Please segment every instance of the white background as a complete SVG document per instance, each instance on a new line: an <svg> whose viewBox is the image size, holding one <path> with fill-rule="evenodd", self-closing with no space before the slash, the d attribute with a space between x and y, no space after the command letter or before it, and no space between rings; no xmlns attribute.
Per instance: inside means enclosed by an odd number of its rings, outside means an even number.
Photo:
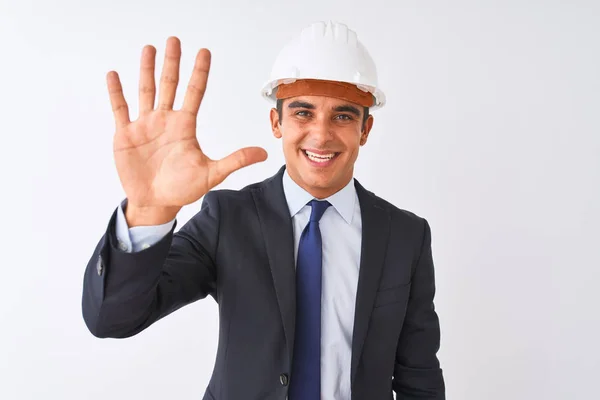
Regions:
<svg viewBox="0 0 600 400"><path fill-rule="evenodd" d="M397 205L427 218L432 227L438 291L435 302L442 324L442 347L439 354L446 379L448 399L475 400L593 399L598 395L600 321L598 283L600 276L600 98L600 3L593 1L321 1L122 1L0 1L0 116L2 192L2 256L0 286L0 399L201 399L212 370L217 342L218 315L212 298L187 306L127 340L97 339L87 331L80 312L83 270L114 209L124 196L112 158L113 121L105 84L107 70L120 72L133 118L137 115L137 84L140 52L144 44L156 45L160 72L166 37L177 34L183 45L181 81L186 84L196 51L207 46L214 53L209 86L199 117L198 139L208 155L217 159L245 145L259 145L269 150L269 160L233 174L221 187L238 188L273 175L283 162L280 142L272 137L268 122L269 104L258 96L280 46L313 20L339 20L355 30L378 64L381 84L388 97L388 106L376 112L373 131L359 158L355 175L367 188ZM199 202L182 209L179 227L199 210Z"/></svg>

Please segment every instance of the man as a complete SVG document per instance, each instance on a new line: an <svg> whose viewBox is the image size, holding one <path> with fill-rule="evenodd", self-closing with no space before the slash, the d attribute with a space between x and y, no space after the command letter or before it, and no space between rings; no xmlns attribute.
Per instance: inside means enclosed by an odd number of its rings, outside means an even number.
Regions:
<svg viewBox="0 0 600 400"><path fill-rule="evenodd" d="M353 178L355 161L374 124L369 110L383 106L385 98L378 86L374 63L354 33L343 24L311 24L280 53L262 95L276 103L270 114L273 136L282 140L286 163L274 176L239 190L211 190L235 170L267 159L265 150L258 148L244 148L219 161L204 156L196 139L196 117L206 86L211 54L203 48L198 54L181 110L172 110L179 73L180 44L177 38L168 39L157 104L155 108L154 47L147 46L142 53L140 85L140 118L131 122L117 73L111 72L106 76L116 122L114 145L115 162L127 198L117 207L86 268L83 286L83 316L89 330L97 337L125 338L137 334L173 311L209 295L218 302L220 321L219 339L215 368L203 399L313 399L391 399L394 391L399 399L445 399L444 381L436 354L439 348L440 328L433 302L435 288L430 229L426 220L394 206L370 192ZM175 233L176 215L182 207L203 197L201 210Z"/></svg>

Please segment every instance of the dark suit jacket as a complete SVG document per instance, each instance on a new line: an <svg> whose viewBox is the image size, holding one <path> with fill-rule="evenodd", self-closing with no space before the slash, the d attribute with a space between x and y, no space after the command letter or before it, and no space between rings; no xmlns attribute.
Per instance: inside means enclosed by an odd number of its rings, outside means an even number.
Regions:
<svg viewBox="0 0 600 400"><path fill-rule="evenodd" d="M292 222L282 187L283 166L275 176L240 190L214 190L204 196L201 210L175 233L175 225L168 235L151 247L135 253L122 252L116 245L115 227L116 209L86 268L83 283L82 309L84 321L92 334L101 338L123 338L135 335L179 308L210 295L218 302L220 322L218 349L213 373L202 399L234 400L285 399L288 388L295 328L295 275ZM420 399L445 399L444 381L437 356L440 340L439 322L433 303L435 289L430 228L426 220L410 212L399 209L368 191L355 181L362 214L362 248L353 335L351 366L352 400L392 399L392 389L399 400Z"/></svg>

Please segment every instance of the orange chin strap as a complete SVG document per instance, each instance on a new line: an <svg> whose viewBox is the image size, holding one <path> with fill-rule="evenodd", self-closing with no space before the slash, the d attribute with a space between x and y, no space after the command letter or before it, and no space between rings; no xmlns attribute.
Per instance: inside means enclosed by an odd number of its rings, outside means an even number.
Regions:
<svg viewBox="0 0 600 400"><path fill-rule="evenodd" d="M279 85L276 91L276 99L283 99L300 96L324 96L338 98L344 100L366 107L370 107L374 104L374 99L371 93L362 91L355 85L349 83L334 81L307 79L302 79L289 84L283 84Z"/></svg>

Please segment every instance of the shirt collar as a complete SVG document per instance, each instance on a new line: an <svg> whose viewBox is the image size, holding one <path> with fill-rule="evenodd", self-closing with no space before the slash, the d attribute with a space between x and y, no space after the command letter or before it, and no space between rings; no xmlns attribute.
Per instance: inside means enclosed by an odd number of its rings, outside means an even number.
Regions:
<svg viewBox="0 0 600 400"><path fill-rule="evenodd" d="M349 183L342 189L326 199L331 204L347 223L351 224L354 213L354 209L356 198L356 190L354 184L354 179L351 179ZM292 218L310 201L315 198L313 196L293 181L289 175L286 169L283 175L283 188L290 214Z"/></svg>

